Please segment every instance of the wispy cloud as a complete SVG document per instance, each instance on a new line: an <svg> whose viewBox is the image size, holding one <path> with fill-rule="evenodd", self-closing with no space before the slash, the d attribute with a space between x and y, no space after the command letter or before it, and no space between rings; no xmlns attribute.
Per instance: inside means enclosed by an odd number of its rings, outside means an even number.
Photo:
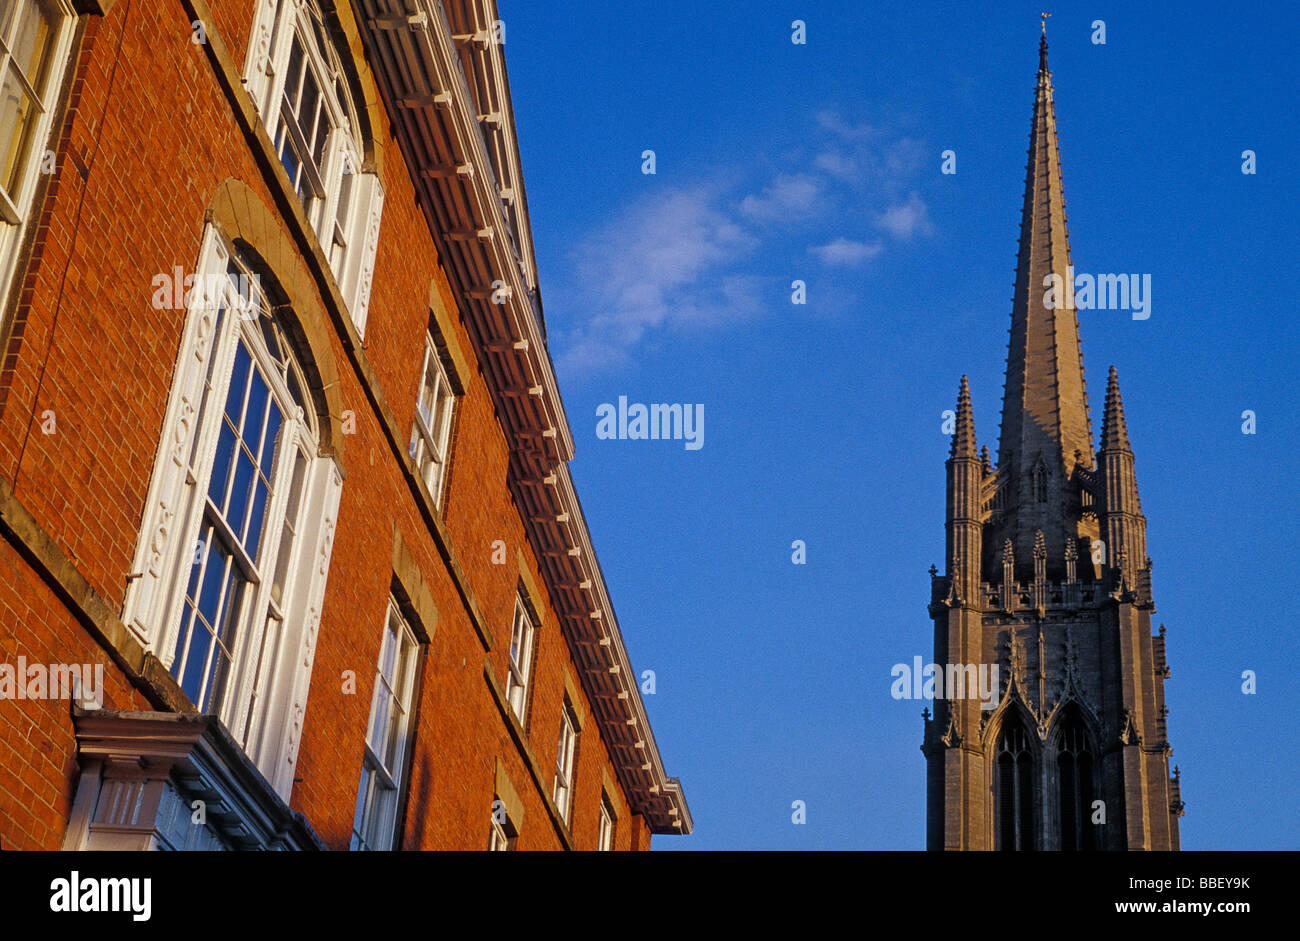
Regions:
<svg viewBox="0 0 1300 941"><path fill-rule="evenodd" d="M816 114L814 131L801 149L782 158L787 168L761 177L741 170L725 181L672 186L654 179L650 192L580 239L570 254L571 266L558 306L575 319L556 323L552 341L562 373L587 373L629 365L639 347L659 337L756 318L779 297L809 255L826 268L855 269L899 245L934 233L925 201L913 187L922 163L922 144L868 124L848 121L832 110Z"/></svg>
<svg viewBox="0 0 1300 941"><path fill-rule="evenodd" d="M909 241L918 235L930 235L933 231L933 226L929 219L927 206L916 192L912 192L906 203L892 206L878 216L877 224L894 237L903 241Z"/></svg>
<svg viewBox="0 0 1300 941"><path fill-rule="evenodd" d="M867 243L840 237L824 245L810 247L809 252L817 257L827 266L843 266L850 267L859 265L879 255L884 249L883 243L879 241Z"/></svg>
<svg viewBox="0 0 1300 941"><path fill-rule="evenodd" d="M590 315L567 334L562 364L578 370L625 363L629 351L654 329L702 322L715 323L745 316L756 310L757 298L747 280L730 269L760 242L726 211L722 193L717 186L700 186L687 189L663 190L630 206L617 218L582 242L574 252L575 266Z"/></svg>
<svg viewBox="0 0 1300 941"><path fill-rule="evenodd" d="M804 173L794 174L782 174L765 186L760 194L744 196L740 204L741 213L752 219L766 221L779 220L789 221L793 217L807 216L817 208L824 189L824 182Z"/></svg>
<svg viewBox="0 0 1300 941"><path fill-rule="evenodd" d="M814 117L819 127L835 136L844 140L867 140L879 137L881 133L878 129L868 124L861 124L855 125L845 120L838 112L831 110L822 110Z"/></svg>

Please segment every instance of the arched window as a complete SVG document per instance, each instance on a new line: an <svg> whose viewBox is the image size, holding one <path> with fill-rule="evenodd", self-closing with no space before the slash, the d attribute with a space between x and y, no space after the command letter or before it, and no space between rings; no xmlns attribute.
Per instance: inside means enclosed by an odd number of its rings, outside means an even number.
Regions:
<svg viewBox="0 0 1300 941"><path fill-rule="evenodd" d="M1060 831L1059 849L1069 851L1094 849L1093 828L1091 821L1093 794L1093 753L1087 731L1076 712L1067 714L1057 740L1057 761Z"/></svg>
<svg viewBox="0 0 1300 941"><path fill-rule="evenodd" d="M1034 502L1039 503L1045 503L1047 499L1048 476L1046 468L1040 459L1033 472L1033 482Z"/></svg>
<svg viewBox="0 0 1300 941"><path fill-rule="evenodd" d="M198 272L188 284L186 325L123 619L149 644L199 711L216 714L278 789L287 795L327 571L341 479L332 459L320 455L319 419L306 366L295 345L285 307L269 300L258 275L209 227Z"/></svg>
<svg viewBox="0 0 1300 941"><path fill-rule="evenodd" d="M1000 849L1007 851L1034 850L1034 812L1035 776L1029 738L1023 723L1017 715L1008 716L999 737L996 752L996 810Z"/></svg>
<svg viewBox="0 0 1300 941"><path fill-rule="evenodd" d="M365 148L360 119L339 52L315 0L259 0L245 72L245 84L259 110L290 183L302 203L359 331L364 333L384 193L376 175L361 169Z"/></svg>

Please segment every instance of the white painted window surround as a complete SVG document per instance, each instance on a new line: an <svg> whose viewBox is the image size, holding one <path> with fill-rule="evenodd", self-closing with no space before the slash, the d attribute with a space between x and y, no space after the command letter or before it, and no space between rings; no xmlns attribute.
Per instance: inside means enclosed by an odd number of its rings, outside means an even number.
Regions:
<svg viewBox="0 0 1300 941"><path fill-rule="evenodd" d="M360 159L364 149L360 124L339 55L315 0L257 0L243 81L260 114L291 183L301 200L360 336L365 333L385 193L376 174L365 170Z"/></svg>
<svg viewBox="0 0 1300 941"><path fill-rule="evenodd" d="M494 813L491 825L489 848L489 852L502 852L513 851L515 844L515 839L508 830L509 822L502 823Z"/></svg>
<svg viewBox="0 0 1300 941"><path fill-rule="evenodd" d="M597 851L612 851L614 847L614 835L616 819L608 797L602 793L597 844Z"/></svg>
<svg viewBox="0 0 1300 941"><path fill-rule="evenodd" d="M526 723L533 668L533 652L536 632L535 623L521 594L517 598L512 627L512 632L509 652L510 658L510 670L507 678L506 695L511 707L521 724Z"/></svg>
<svg viewBox="0 0 1300 941"><path fill-rule="evenodd" d="M70 54L76 16L70 0L23 0L19 2L0 2L0 309L10 293L19 246L31 222L34 200L42 175L57 172L52 136L53 120Z"/></svg>
<svg viewBox="0 0 1300 941"><path fill-rule="evenodd" d="M575 761L578 732L573 710L566 697L563 704L557 754L555 781L553 791L553 798L566 824L571 824L571 811L573 800Z"/></svg>
<svg viewBox="0 0 1300 941"><path fill-rule="evenodd" d="M356 802L351 850L390 850L396 847L400 822L398 818L399 806L405 782L406 766L414 730L414 692L419 643L402 614L396 599L390 596L387 618L382 640L364 752L361 779Z"/></svg>
<svg viewBox="0 0 1300 941"><path fill-rule="evenodd" d="M431 335L426 335L426 346L416 410L409 447L409 452L436 506L441 509L445 490L451 432L456 402L456 397L447 376L447 370Z"/></svg>
<svg viewBox="0 0 1300 941"><path fill-rule="evenodd" d="M320 454L316 411L304 388L305 377L296 350L287 345L255 279L243 269L215 228L206 228L192 289L187 294L182 340L123 611L123 621L171 672L199 707L216 715L283 799L289 800L343 481L334 459ZM212 619L230 659L226 670L202 658L212 649L207 621ZM234 494L247 484L245 506L237 510ZM225 600L214 601L219 586Z"/></svg>

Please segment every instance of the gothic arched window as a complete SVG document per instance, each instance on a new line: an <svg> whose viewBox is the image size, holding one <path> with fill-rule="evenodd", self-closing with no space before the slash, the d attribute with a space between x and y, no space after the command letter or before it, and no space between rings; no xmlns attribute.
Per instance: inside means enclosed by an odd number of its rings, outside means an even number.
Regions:
<svg viewBox="0 0 1300 941"><path fill-rule="evenodd" d="M1033 485L1034 501L1037 503L1043 503L1047 501L1047 473L1046 469L1040 460L1033 473Z"/></svg>
<svg viewBox="0 0 1300 941"><path fill-rule="evenodd" d="M1009 716L1000 734L996 751L997 798L996 809L1000 849L1007 851L1022 851L1034 849L1034 810L1035 776L1029 738L1022 721L1014 714Z"/></svg>
<svg viewBox="0 0 1300 941"><path fill-rule="evenodd" d="M1093 796L1093 753L1087 732L1077 714L1071 713L1067 717L1058 737L1057 764L1059 788L1060 849L1069 851L1094 849L1094 843L1091 819Z"/></svg>
<svg viewBox="0 0 1300 941"><path fill-rule="evenodd" d="M245 72L245 84L260 113L279 158L317 236L359 332L364 334L383 196L376 174L362 171L365 142L357 106L351 92L341 56L315 0L259 0Z"/></svg>

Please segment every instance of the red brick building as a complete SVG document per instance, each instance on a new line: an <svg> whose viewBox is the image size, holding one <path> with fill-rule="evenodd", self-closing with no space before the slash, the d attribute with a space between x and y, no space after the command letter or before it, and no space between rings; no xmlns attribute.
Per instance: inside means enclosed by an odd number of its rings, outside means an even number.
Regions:
<svg viewBox="0 0 1300 941"><path fill-rule="evenodd" d="M505 31L492 0L20 0L0 3L0 143L0 628L0 845L5 849L111 848L648 849L652 833L688 833L692 823L679 782L666 774L567 468L574 447L548 350L504 61Z"/></svg>

